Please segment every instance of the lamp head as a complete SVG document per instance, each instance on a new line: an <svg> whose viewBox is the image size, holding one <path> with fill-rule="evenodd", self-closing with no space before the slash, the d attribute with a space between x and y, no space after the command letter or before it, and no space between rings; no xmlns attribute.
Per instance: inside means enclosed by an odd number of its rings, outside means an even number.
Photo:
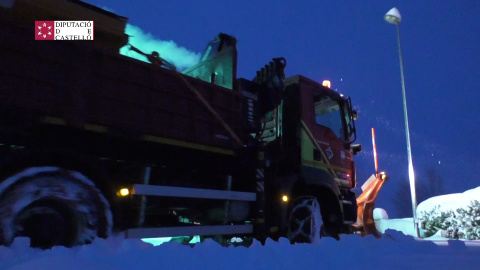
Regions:
<svg viewBox="0 0 480 270"><path fill-rule="evenodd" d="M395 24L399 24L401 21L401 17L400 13L397 8L396 9L395 7L391 9L385 14L384 19L389 23Z"/></svg>

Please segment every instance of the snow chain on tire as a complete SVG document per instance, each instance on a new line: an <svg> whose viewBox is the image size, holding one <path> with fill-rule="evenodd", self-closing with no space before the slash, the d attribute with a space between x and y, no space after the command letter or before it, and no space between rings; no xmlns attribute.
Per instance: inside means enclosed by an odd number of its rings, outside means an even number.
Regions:
<svg viewBox="0 0 480 270"><path fill-rule="evenodd" d="M48 245L63 245L70 246L88 243L96 237L107 237L111 234L112 226L112 215L108 201L95 186L93 182L80 173L65 170L55 167L31 167L13 176L0 183L0 244L10 244L15 236L22 236L22 227L28 218L37 214L41 215L49 211L54 212L59 216L63 214L62 219L67 220L73 229L66 230L65 235L68 235L68 240L63 239L60 243L50 243L41 247L48 247ZM70 211L64 211L60 209L67 209Z"/></svg>
<svg viewBox="0 0 480 270"><path fill-rule="evenodd" d="M288 236L292 244L293 243L312 243L318 241L320 238L320 230L323 223L322 218L320 212L320 206L316 198L312 197L303 197L305 198L300 198L295 201L293 207L290 212L288 224Z"/></svg>

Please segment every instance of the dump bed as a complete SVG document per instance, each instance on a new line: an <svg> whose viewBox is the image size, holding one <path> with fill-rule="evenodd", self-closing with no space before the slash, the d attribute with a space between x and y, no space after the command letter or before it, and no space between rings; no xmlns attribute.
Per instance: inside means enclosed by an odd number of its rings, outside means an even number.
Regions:
<svg viewBox="0 0 480 270"><path fill-rule="evenodd" d="M90 129L95 131L124 133L131 137L155 140L159 142L184 142L230 149L234 145L224 128L186 86L179 73L126 57L103 47L96 46L90 41L34 41L34 24L20 24L7 16L0 16L0 126L1 131L12 130L9 124L24 127L41 123L55 124L80 129ZM238 92L189 77L185 78L200 92L224 121L236 131L240 130L241 96Z"/></svg>

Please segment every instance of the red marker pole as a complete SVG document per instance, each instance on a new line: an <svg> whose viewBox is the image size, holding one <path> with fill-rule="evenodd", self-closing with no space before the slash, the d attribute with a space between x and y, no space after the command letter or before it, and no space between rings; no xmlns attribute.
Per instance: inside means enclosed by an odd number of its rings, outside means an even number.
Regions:
<svg viewBox="0 0 480 270"><path fill-rule="evenodd" d="M378 173L378 165L377 156L375 140L375 135L374 128L372 128L372 137L373 151L375 167L375 174L377 177Z"/></svg>

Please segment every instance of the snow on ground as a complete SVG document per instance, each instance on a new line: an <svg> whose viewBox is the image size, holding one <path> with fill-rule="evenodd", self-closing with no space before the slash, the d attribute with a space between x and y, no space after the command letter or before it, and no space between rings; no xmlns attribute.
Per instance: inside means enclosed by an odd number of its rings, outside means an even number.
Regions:
<svg viewBox="0 0 480 270"><path fill-rule="evenodd" d="M207 240L192 247L175 242L164 243L156 247L139 240L123 239L119 237L95 240L92 244L73 248L55 247L49 250L30 249L28 239L18 237L11 247L0 246L0 270L24 270L28 269L43 270L51 269L88 270L100 269L105 270L142 269L140 270L157 269L307 269L437 269L477 269L480 264L480 241L477 246L466 245L465 242L455 240L444 242L446 246L439 246L430 241L417 241L412 237L393 230L387 230L379 240L371 236L362 238L356 235L343 236L339 242L331 238L324 238L316 244L299 244L291 245L287 239L283 238L276 242L269 240L263 247L259 242L255 242L248 248L242 246L236 247L223 247L212 240Z"/></svg>
<svg viewBox="0 0 480 270"><path fill-rule="evenodd" d="M416 231L414 227L413 220L413 218L404 218L400 219L376 219L375 221L377 230L382 233L386 233L384 232L389 229L400 231L407 235L414 236L416 236Z"/></svg>
<svg viewBox="0 0 480 270"><path fill-rule="evenodd" d="M107 239L96 239L92 244L70 248L56 247L49 250L34 249L29 247L29 239L18 237L10 247L0 246L0 270L44 270L57 269L80 270L118 270L137 269L141 270L178 269L308 269L432 269L440 270L447 269L479 269L480 261L480 241L448 240L437 235L425 240L415 238L409 235L415 235L411 218L389 220L386 212L376 209L377 227L383 234L379 240L372 236L362 237L355 235L342 235L340 242L330 238L323 238L316 244L299 244L291 245L287 239L282 238L277 242L268 239L265 246L256 241L248 248L241 246L224 247L210 239L194 245L185 245L175 242L167 242L157 246L139 240L125 239L118 236ZM480 198L476 193L480 188L477 188L451 200L443 198L433 198L421 208L425 209L446 202L446 207L458 207L458 199ZM457 205L451 206L456 201Z"/></svg>

